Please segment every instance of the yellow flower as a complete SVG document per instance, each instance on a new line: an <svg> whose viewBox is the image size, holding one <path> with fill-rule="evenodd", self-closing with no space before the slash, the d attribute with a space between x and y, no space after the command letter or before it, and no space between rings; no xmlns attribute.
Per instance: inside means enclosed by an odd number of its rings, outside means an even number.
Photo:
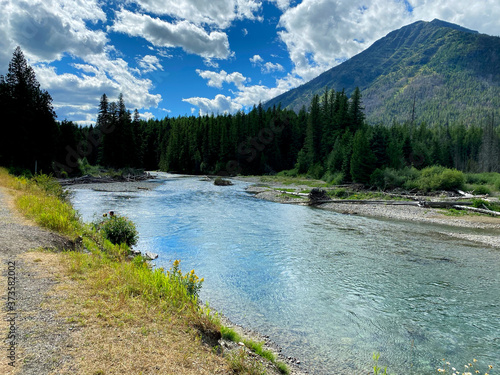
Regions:
<svg viewBox="0 0 500 375"><path fill-rule="evenodd" d="M440 368L439 367L437 371L440 372L445 372L445 370Z"/></svg>
<svg viewBox="0 0 500 375"><path fill-rule="evenodd" d="M476 360L474 357L473 362L477 362L477 358Z"/></svg>

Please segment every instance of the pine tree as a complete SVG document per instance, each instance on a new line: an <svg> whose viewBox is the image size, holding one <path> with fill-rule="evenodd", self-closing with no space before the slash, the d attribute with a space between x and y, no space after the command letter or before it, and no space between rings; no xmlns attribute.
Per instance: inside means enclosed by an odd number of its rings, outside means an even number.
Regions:
<svg viewBox="0 0 500 375"><path fill-rule="evenodd" d="M41 88L33 70L28 64L21 50L18 46L9 65L7 76L0 76L0 106L4 119L2 123L2 139L0 143L2 164L34 170L36 162L38 166L38 171L43 170L48 172L55 157L55 147L58 136L58 129L52 104L52 99L49 93Z"/></svg>
<svg viewBox="0 0 500 375"><path fill-rule="evenodd" d="M375 169L375 157L369 146L369 143L365 133L363 130L358 130L355 135L353 141L353 145L350 169L350 173L353 181L356 182L366 184L370 183L370 176Z"/></svg>

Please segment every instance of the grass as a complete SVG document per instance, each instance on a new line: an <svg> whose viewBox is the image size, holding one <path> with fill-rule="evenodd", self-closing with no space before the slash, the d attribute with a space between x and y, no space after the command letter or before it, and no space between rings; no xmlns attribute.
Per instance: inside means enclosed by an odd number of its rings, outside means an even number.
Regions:
<svg viewBox="0 0 500 375"><path fill-rule="evenodd" d="M273 176L260 176L260 181L263 183L269 182L272 183L276 183L286 185L293 185L291 184L300 185L304 185L312 188L315 187L328 187L329 185L323 181L319 180L309 179L302 177L294 177L278 175Z"/></svg>
<svg viewBox="0 0 500 375"><path fill-rule="evenodd" d="M0 168L0 185L9 189L15 197L16 205L22 213L39 225L73 239L80 237L82 246L88 252L68 251L63 253L31 252L33 264L60 269L60 281L57 293L61 293L56 309L68 324L77 324L81 328L72 332L71 345L67 352L76 360L60 371L87 374L157 373L194 374L225 374L233 372L239 374L265 374L266 370L256 358L233 353L224 358L214 349L220 336L241 340L239 336L222 326L216 314L212 314L208 306L203 306L198 303L197 293L203 280L198 278L194 272L182 273L179 260L173 263L171 270L152 269L140 256L128 261L129 248L126 244L114 245L93 227L81 222L76 212L65 198L64 192L54 184L52 179L38 176L32 179L18 178L9 175L5 169ZM280 368L284 368L282 364L276 362L274 354L264 349L261 344L247 341L252 348Z"/></svg>

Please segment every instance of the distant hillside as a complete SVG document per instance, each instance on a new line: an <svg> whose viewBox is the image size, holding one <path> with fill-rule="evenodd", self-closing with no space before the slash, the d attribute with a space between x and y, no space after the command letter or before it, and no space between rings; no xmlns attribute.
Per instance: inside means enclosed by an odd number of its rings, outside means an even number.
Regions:
<svg viewBox="0 0 500 375"><path fill-rule="evenodd" d="M429 22L419 21L392 32L376 42L369 48L345 62L325 72L311 81L264 103L265 109L279 104L298 111L304 106L308 106L313 95L323 93L326 87L337 90L344 89L349 96L357 86L361 89L367 119L370 123L412 120L412 116L419 122L424 121L428 123L477 122L491 121L492 112L496 119L500 119L500 38L487 35L439 20Z"/></svg>

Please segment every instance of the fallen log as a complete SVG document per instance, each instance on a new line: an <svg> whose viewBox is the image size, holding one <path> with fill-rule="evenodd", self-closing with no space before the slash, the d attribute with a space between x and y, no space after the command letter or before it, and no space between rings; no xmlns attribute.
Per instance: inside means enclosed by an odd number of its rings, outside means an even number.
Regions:
<svg viewBox="0 0 500 375"><path fill-rule="evenodd" d="M478 208L465 206L459 205L454 205L453 208L475 212L486 214L494 216L500 216L500 212L490 210L486 209L482 209Z"/></svg>

